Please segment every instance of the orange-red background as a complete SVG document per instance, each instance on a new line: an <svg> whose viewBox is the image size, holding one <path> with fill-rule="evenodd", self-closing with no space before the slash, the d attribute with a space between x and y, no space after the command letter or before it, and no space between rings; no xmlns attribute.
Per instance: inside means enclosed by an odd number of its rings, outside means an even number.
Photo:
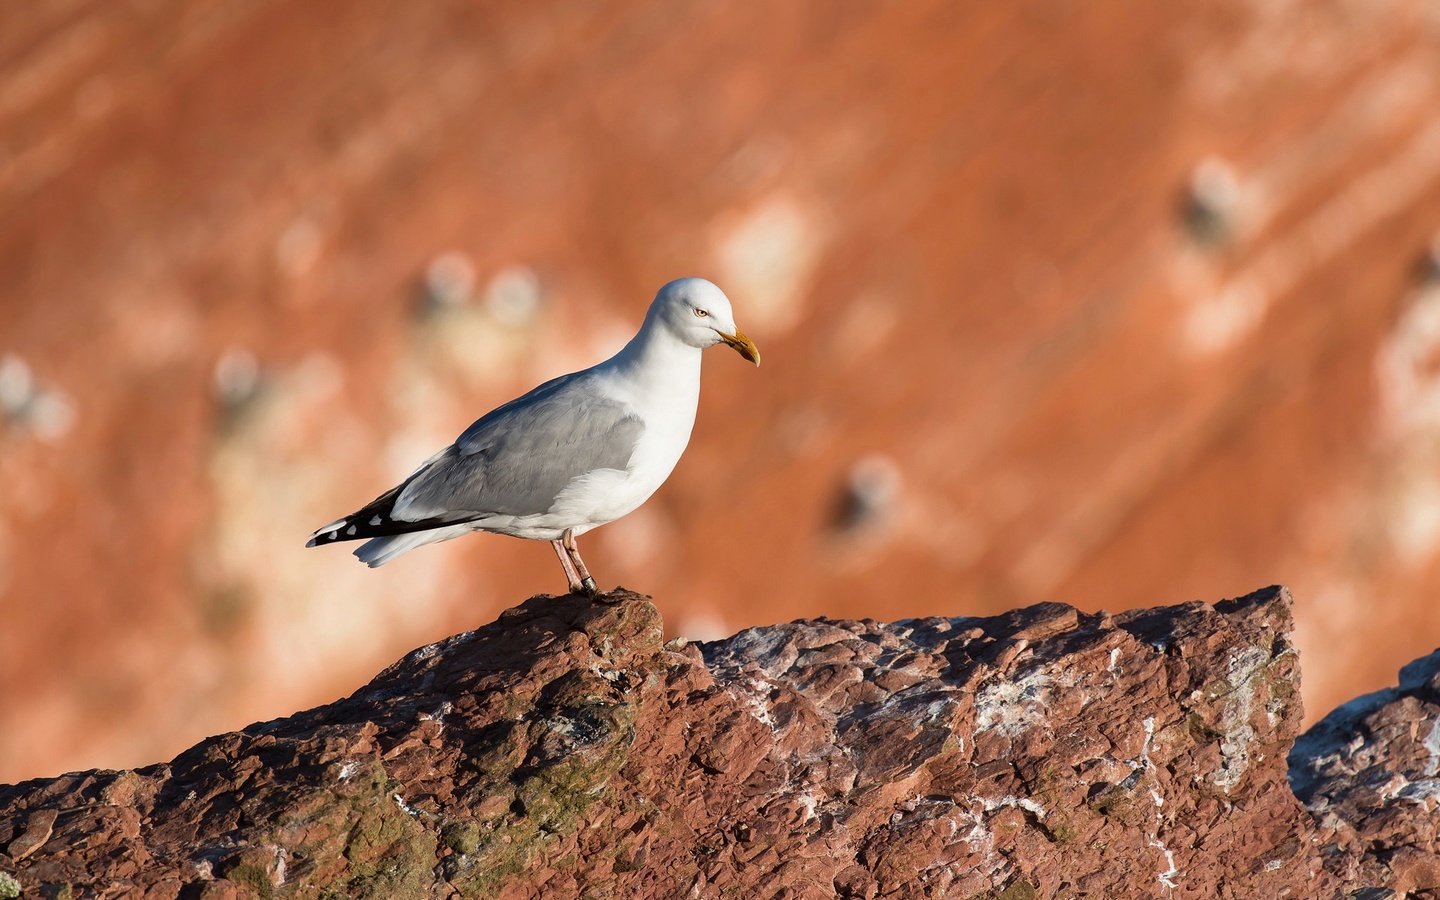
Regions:
<svg viewBox="0 0 1440 900"><path fill-rule="evenodd" d="M1296 589L1307 708L1314 714L1393 679L1396 666L1440 644L1432 587L1440 574L1440 290L1422 266L1440 226L1440 15L1431 0L1221 0L1205 4L1086 2L549 3L34 0L0 9L0 358L10 408L0 432L0 780L163 759L201 737L342 695L408 648L483 622L528 595L564 586L549 547L496 537L465 538L369 572L338 548L303 550L308 531L371 498L486 410L543 379L599 360L628 337L660 282L693 273L719 281L766 357L758 372L722 348L708 354L699 423L675 476L643 510L588 537L586 557L603 581L654 593L673 632L703 638L789 617L966 615L1058 598L1091 609L1221 598L1277 581ZM419 297L428 265L448 253L475 276L454 307L427 312ZM872 518L852 528L839 513L853 479L889 482ZM1186 224L1186 191L1198 180L1224 228L1219 237Z"/></svg>

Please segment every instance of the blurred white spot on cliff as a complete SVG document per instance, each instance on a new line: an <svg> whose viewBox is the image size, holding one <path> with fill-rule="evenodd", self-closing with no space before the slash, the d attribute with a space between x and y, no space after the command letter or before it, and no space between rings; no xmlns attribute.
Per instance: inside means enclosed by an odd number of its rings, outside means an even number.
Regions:
<svg viewBox="0 0 1440 900"><path fill-rule="evenodd" d="M73 426L76 416L73 404L65 394L36 380L28 364L19 356L8 354L0 358L0 422L25 431L47 441L55 441L64 436Z"/></svg>
<svg viewBox="0 0 1440 900"><path fill-rule="evenodd" d="M1440 547L1440 483L1436 474L1440 461L1437 441L1440 437L1440 284L1428 283L1413 294L1409 304L1377 351L1375 362L1377 393L1377 431L1385 461L1381 517L1388 542L1399 563L1414 569L1432 558Z"/></svg>
<svg viewBox="0 0 1440 900"><path fill-rule="evenodd" d="M1229 287L1208 291L1193 299L1194 307L1184 321L1183 337L1193 353L1211 353L1233 346L1239 339L1254 332L1267 313L1274 298L1285 296L1301 287L1304 279L1381 227L1440 174L1440 122L1433 123L1396 147L1389 157L1360 176L1350 179L1342 191L1328 197L1323 205L1270 241L1255 259L1246 262L1243 270L1230 278ZM1216 215L1224 215L1227 192L1225 175L1196 173L1201 190L1192 192L1202 206L1214 206ZM1233 233L1236 226L1233 211L1226 227Z"/></svg>
<svg viewBox="0 0 1440 900"><path fill-rule="evenodd" d="M723 223L717 245L717 263L720 270L719 282L735 303L740 326L748 332L775 335L794 327L802 315L801 305L822 248L822 241L811 214L790 197L773 197L750 210Z"/></svg>
<svg viewBox="0 0 1440 900"><path fill-rule="evenodd" d="M233 347L226 350L217 360L212 378L213 391L217 400L229 409L238 409L254 398L260 389L261 373L259 362L255 355L247 349Z"/></svg>
<svg viewBox="0 0 1440 900"><path fill-rule="evenodd" d="M27 424L30 430L38 437L48 442L57 441L65 436L72 428L77 417L75 406L66 395L57 390L47 389L36 397L29 411Z"/></svg>
<svg viewBox="0 0 1440 900"><path fill-rule="evenodd" d="M458 308L469 303L474 297L476 282L476 270L469 257L457 251L440 254L427 265L423 280L426 311L431 312Z"/></svg>
<svg viewBox="0 0 1440 900"><path fill-rule="evenodd" d="M12 418L22 411L33 399L34 381L29 365L21 358L12 354L8 354L0 358L0 412L8 418Z"/></svg>
<svg viewBox="0 0 1440 900"><path fill-rule="evenodd" d="M520 265L512 265L501 270L493 276L486 288L484 299L487 310L498 323L512 327L523 327L532 324L540 310L543 298L542 288L539 276L530 268Z"/></svg>
<svg viewBox="0 0 1440 900"><path fill-rule="evenodd" d="M1269 306L1269 297L1256 285L1241 281L1229 285L1210 297L1201 300L1191 309L1184 322L1184 339L1192 353L1207 355L1223 351L1252 333L1264 318Z"/></svg>
<svg viewBox="0 0 1440 900"><path fill-rule="evenodd" d="M1419 290L1378 350L1375 364L1382 429L1386 438L1395 439L1419 432L1440 429L1440 285Z"/></svg>
<svg viewBox="0 0 1440 900"><path fill-rule="evenodd" d="M277 266L283 273L292 277L302 275L311 269L320 256L323 243L323 236L320 228L315 221L307 217L300 217L291 222L283 231L276 242L275 253Z"/></svg>
<svg viewBox="0 0 1440 900"><path fill-rule="evenodd" d="M1390 540L1399 561L1410 567L1417 567L1432 556L1440 543L1440 486L1432 475L1416 473L1405 481L1405 489L1396 493L1387 523Z"/></svg>
<svg viewBox="0 0 1440 900"><path fill-rule="evenodd" d="M1273 282L1277 269L1284 269L1289 264L1280 257L1269 258L1226 281L1220 280L1215 256L1183 253L1177 256L1177 285L1189 300L1189 307L1180 321L1180 339L1191 356L1208 357L1231 349L1256 331L1267 315L1276 288ZM1212 156L1197 164L1186 186L1182 212L1184 225L1191 240L1205 250L1234 242L1242 228L1247 209L1252 205L1230 163Z"/></svg>
<svg viewBox="0 0 1440 900"><path fill-rule="evenodd" d="M836 527L843 532L855 532L883 525L892 512L899 493L902 479L899 466L891 457L881 454L872 454L858 460L850 466L844 477L836 517Z"/></svg>
<svg viewBox="0 0 1440 900"><path fill-rule="evenodd" d="M1200 162L1193 171L1187 185L1184 208L1184 218L1187 229L1193 240L1206 245L1226 244L1235 236L1242 198L1239 182L1231 166L1222 159L1211 157Z"/></svg>
<svg viewBox="0 0 1440 900"><path fill-rule="evenodd" d="M512 376L519 364L535 358L537 324L544 297L543 286L533 269L517 264L500 269L481 290L478 286L477 270L468 257L456 251L439 255L429 264L423 276L419 327L416 331L410 360L397 376L397 393L409 395L402 403L407 407L454 394L457 382L476 388L489 385L498 379Z"/></svg>
<svg viewBox="0 0 1440 900"><path fill-rule="evenodd" d="M261 388L213 445L207 468L214 500L208 539L197 557L197 578L212 607L204 612L219 634L233 634L239 622L245 623L245 677L256 689L269 691L320 677L335 654L373 654L384 642L384 634L413 633L432 627L446 579L443 553L392 575L374 573L356 564L342 549L326 552L302 549L303 536L338 509L371 496L350 479L374 464L374 434L343 398L345 371L335 357L314 352L293 363L275 362L260 368ZM217 383L230 382L242 391L253 370L242 349L217 368ZM404 596L404 607L387 599Z"/></svg>

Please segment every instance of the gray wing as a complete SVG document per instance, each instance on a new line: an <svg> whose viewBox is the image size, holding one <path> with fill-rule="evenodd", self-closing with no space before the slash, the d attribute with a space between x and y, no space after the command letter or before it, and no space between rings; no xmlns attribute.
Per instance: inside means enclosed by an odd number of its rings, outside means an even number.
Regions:
<svg viewBox="0 0 1440 900"><path fill-rule="evenodd" d="M454 521L486 514L531 515L549 511L556 497L573 479L601 468L625 470L645 424L624 404L595 394L586 373L555 379L478 419L448 448L429 461L407 481L393 501L392 517L404 521L445 520Z"/></svg>

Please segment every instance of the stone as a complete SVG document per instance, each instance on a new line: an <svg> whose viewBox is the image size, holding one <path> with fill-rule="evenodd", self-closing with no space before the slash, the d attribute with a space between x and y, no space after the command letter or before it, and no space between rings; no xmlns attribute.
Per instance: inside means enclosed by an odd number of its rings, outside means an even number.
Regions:
<svg viewBox="0 0 1440 900"><path fill-rule="evenodd" d="M1316 814L1334 869L1349 880L1405 892L1440 890L1440 746L1440 654L1439 650L1401 668L1398 686L1360 697L1334 710L1298 740L1290 754L1291 782L1296 794Z"/></svg>
<svg viewBox="0 0 1440 900"><path fill-rule="evenodd" d="M486 626L413 651L345 700L206 740L167 763L125 772L87 771L0 788L0 871L36 895L435 897L877 897L1329 897L1371 889L1427 890L1440 883L1435 824L1437 655L1406 667L1399 687L1341 708L1295 744L1301 721L1288 592L1272 587L1238 599L1105 615L1048 603L989 618L840 621L824 619L755 628L707 645L666 643L658 610L642 595L535 597Z"/></svg>

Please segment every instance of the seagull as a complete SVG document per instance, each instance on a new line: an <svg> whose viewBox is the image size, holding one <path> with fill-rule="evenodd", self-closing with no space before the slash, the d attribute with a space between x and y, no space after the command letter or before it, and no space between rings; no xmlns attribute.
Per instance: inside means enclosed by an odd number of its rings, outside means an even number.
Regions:
<svg viewBox="0 0 1440 900"><path fill-rule="evenodd" d="M580 555L576 537L636 510L667 480L688 443L698 407L702 350L724 342L758 367L761 355L754 342L736 327L729 299L712 281L692 277L670 281L658 291L637 334L614 356L589 368L551 380L479 418L450 445L428 459L406 479L359 510L314 531L306 547L365 539L353 555L376 568L415 548L479 531L550 542L563 568L571 593L597 594L596 584Z"/></svg>

